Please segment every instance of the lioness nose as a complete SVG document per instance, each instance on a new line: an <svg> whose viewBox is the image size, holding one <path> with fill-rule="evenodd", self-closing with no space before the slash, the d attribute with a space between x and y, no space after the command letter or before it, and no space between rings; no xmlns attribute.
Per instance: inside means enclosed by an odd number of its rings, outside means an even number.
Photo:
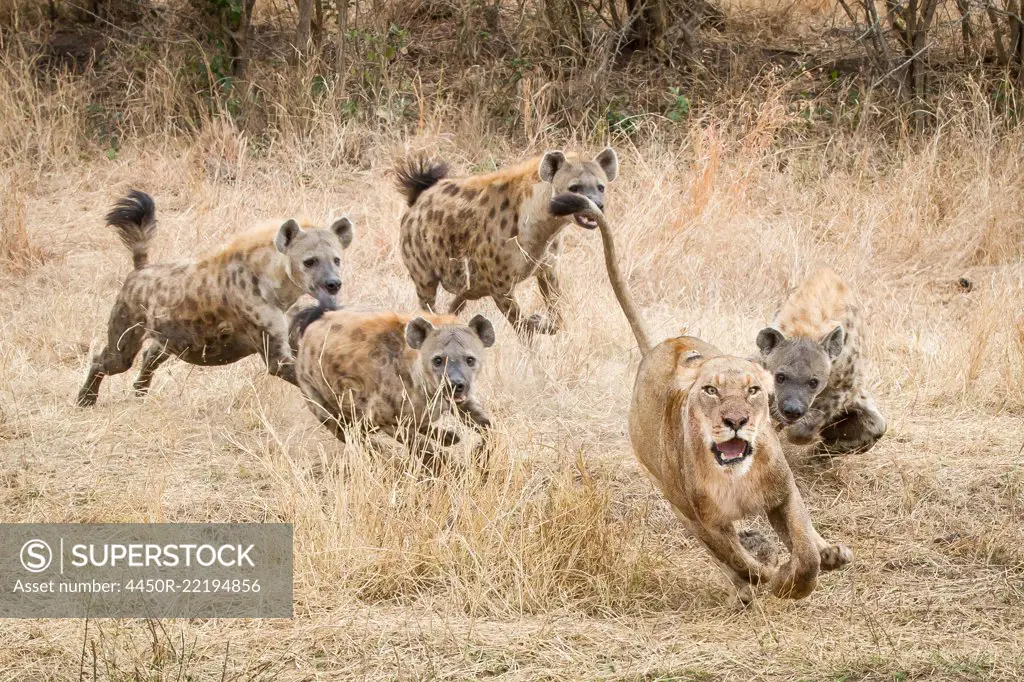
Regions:
<svg viewBox="0 0 1024 682"><path fill-rule="evenodd" d="M748 417L744 416L745 417L723 417L723 422L727 427L737 431L748 423Z"/></svg>
<svg viewBox="0 0 1024 682"><path fill-rule="evenodd" d="M341 279L333 278L328 280L324 283L324 287L327 292L331 294L337 294L341 287Z"/></svg>

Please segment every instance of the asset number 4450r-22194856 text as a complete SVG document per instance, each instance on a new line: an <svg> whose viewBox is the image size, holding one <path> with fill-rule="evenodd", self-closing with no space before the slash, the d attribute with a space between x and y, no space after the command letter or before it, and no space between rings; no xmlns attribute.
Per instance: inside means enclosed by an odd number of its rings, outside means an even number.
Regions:
<svg viewBox="0 0 1024 682"><path fill-rule="evenodd" d="M187 579L183 580L147 578L143 579L129 580L125 586L125 591L130 592L161 593L257 593L262 589L258 580L242 579Z"/></svg>

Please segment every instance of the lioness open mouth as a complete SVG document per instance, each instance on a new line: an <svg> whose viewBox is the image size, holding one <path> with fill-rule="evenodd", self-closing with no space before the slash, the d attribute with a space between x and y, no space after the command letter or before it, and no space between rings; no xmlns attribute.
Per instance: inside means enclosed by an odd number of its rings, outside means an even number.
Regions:
<svg viewBox="0 0 1024 682"><path fill-rule="evenodd" d="M587 229L594 229L598 227L598 224L596 220L588 216L581 214L575 214L574 217L576 224Z"/></svg>
<svg viewBox="0 0 1024 682"><path fill-rule="evenodd" d="M711 449L718 463L723 466L738 463L751 454L752 450L751 444L746 440L739 438L734 438L720 443L713 443Z"/></svg>

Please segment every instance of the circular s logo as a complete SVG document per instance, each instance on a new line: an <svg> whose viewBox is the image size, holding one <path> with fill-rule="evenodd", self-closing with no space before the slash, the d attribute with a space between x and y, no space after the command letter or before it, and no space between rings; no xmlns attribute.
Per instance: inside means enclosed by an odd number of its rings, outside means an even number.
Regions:
<svg viewBox="0 0 1024 682"><path fill-rule="evenodd" d="M39 573L46 570L52 562L52 551L49 545L44 540L34 539L25 543L21 549L20 557L23 567L28 571L34 573Z"/></svg>

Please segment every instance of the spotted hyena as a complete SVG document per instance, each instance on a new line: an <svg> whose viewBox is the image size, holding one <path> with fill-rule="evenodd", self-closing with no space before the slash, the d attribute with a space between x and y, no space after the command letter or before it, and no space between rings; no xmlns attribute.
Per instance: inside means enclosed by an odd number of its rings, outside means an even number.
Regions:
<svg viewBox="0 0 1024 682"><path fill-rule="evenodd" d="M144 343L151 340L133 388L140 395L148 391L155 370L171 356L202 366L229 364L257 352L265 359L269 372L295 384L293 358L288 342L288 321L285 311L304 294L310 294L327 306L334 306L342 283L339 269L342 252L352 242L353 224L346 218L339 218L327 229L291 220L245 232L215 254L194 262L148 264L148 250L156 229L155 206L151 196L134 190L105 217L133 254L134 270L125 280L109 317L106 346L93 360L77 401L80 406L94 406L103 377L128 371Z"/></svg>
<svg viewBox="0 0 1024 682"><path fill-rule="evenodd" d="M415 449L429 462L439 455L436 445L452 445L460 441L457 433L434 425L443 414L453 413L482 432L490 427L490 419L474 394L474 380L482 365L484 349L493 345L495 338L491 323L480 314L464 325L454 317L429 314L420 316L341 310L327 311L322 306L301 310L292 321L292 336L299 341L296 362L297 381L314 415L344 441L344 427L357 422L386 433Z"/></svg>
<svg viewBox="0 0 1024 682"><path fill-rule="evenodd" d="M456 315L468 301L490 296L515 329L525 333L555 333L562 321L558 306L561 289L556 269L563 244L563 228L572 223L591 230L598 224L587 215L553 215L549 208L552 197L566 192L584 195L603 210L607 183L615 179L619 168L615 151L608 148L591 160L569 159L561 151L553 151L497 172L460 178L449 178L446 164L418 160L410 161L398 169L399 187L410 205L401 222L401 256L414 282L422 308L434 311L438 285L456 296L448 312ZM549 316L523 315L513 293L517 284L535 276Z"/></svg>
<svg viewBox="0 0 1024 682"><path fill-rule="evenodd" d="M776 315L772 325L759 333L757 339L762 364L774 375L775 390L772 412L773 419L782 427L788 440L796 444L817 443L816 450L824 455L869 450L886 432L886 420L877 407L865 384L860 335L861 315L850 290L834 271L826 268L817 271L793 292Z"/></svg>

